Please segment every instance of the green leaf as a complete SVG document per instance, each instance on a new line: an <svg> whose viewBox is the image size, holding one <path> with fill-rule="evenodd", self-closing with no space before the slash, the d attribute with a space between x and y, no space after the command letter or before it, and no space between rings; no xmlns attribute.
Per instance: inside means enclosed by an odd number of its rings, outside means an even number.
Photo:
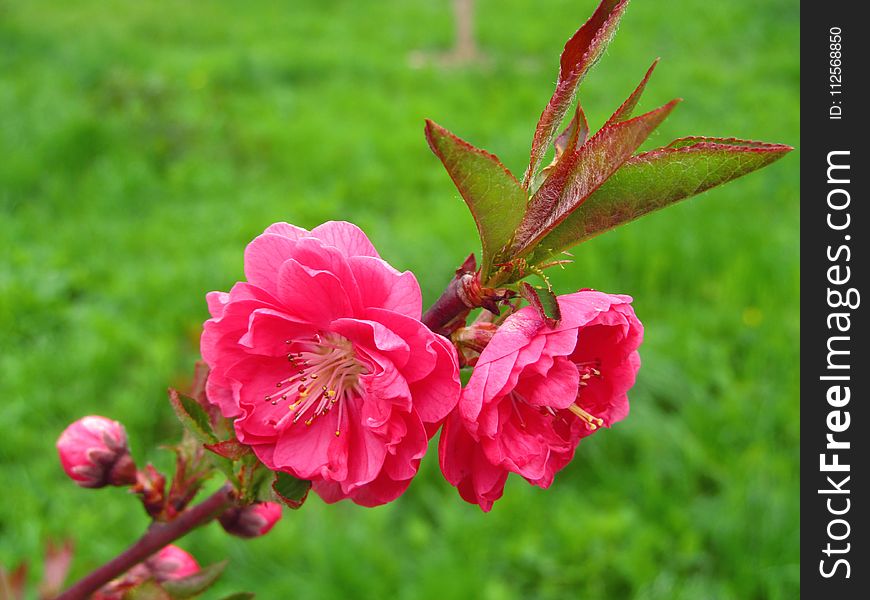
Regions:
<svg viewBox="0 0 870 600"><path fill-rule="evenodd" d="M561 319L561 313L556 296L551 289L534 286L526 282L520 282L519 287L520 295L530 303L536 310L549 327L554 328Z"/></svg>
<svg viewBox="0 0 870 600"><path fill-rule="evenodd" d="M237 592L224 597L219 600L252 600L256 595L252 592Z"/></svg>
<svg viewBox="0 0 870 600"><path fill-rule="evenodd" d="M225 569L228 561L224 560L201 569L195 573L183 578L170 580L166 581L162 584L164 589L169 593L173 600L182 600L194 597L200 594L207 589L218 579Z"/></svg>
<svg viewBox="0 0 870 600"><path fill-rule="evenodd" d="M124 600L173 600L173 598L166 590L153 580L149 580L125 592L123 596Z"/></svg>
<svg viewBox="0 0 870 600"><path fill-rule="evenodd" d="M541 116L537 125L532 146L529 166L523 178L523 187L528 188L537 172L545 155L573 101L580 83L586 74L601 56L609 43L628 4L628 0L602 0L593 14L567 42L560 58L560 70L556 89Z"/></svg>
<svg viewBox="0 0 870 600"><path fill-rule="evenodd" d="M673 100L664 106L629 120L609 122L581 147L573 152L565 154L529 202L526 213L516 231L510 253L510 258L521 257L530 253L541 239L574 211L625 162L652 132L668 115L680 100Z"/></svg>
<svg viewBox="0 0 870 600"><path fill-rule="evenodd" d="M433 122L426 120L426 136L432 150L442 162L469 208L477 225L482 245L481 271L484 281L492 268L493 260L508 243L515 229L522 219L528 198L526 193L514 177L494 155L474 147Z"/></svg>
<svg viewBox="0 0 870 600"><path fill-rule="evenodd" d="M301 480L283 472L277 472L272 487L275 493L284 504L293 509L297 509L302 506L307 496L311 486L311 482L306 480Z"/></svg>
<svg viewBox="0 0 870 600"><path fill-rule="evenodd" d="M270 501L274 500L270 486L273 480L274 472L265 467L253 453L243 456L241 463L242 465L239 471L241 486L241 496L244 503L250 503L256 501Z"/></svg>
<svg viewBox="0 0 870 600"><path fill-rule="evenodd" d="M181 394L177 390L170 388L168 392L170 401L179 419L185 427L193 433L198 439L204 443L216 443L218 439L213 431L209 417L203 407L192 398Z"/></svg>
<svg viewBox="0 0 870 600"><path fill-rule="evenodd" d="M535 264L590 238L641 216L702 192L768 165L788 153L793 148L783 145L734 139L704 138L680 138L667 146L633 157L587 199L585 203L541 240L529 262Z"/></svg>

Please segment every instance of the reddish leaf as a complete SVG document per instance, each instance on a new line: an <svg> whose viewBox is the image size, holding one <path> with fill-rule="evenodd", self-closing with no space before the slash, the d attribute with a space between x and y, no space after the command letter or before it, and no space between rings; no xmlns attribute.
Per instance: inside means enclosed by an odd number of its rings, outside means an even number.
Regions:
<svg viewBox="0 0 870 600"><path fill-rule="evenodd" d="M532 305L547 324L551 328L555 327L561 319L561 312L555 295L550 289L533 286L526 282L520 282L519 287L520 295Z"/></svg>
<svg viewBox="0 0 870 600"><path fill-rule="evenodd" d="M507 245L514 230L521 220L528 199L526 193L513 176L494 155L474 147L428 119L425 130L427 139L432 150L441 160L472 213L478 229L482 246L482 272L485 280L492 265L494 257Z"/></svg>
<svg viewBox="0 0 870 600"><path fill-rule="evenodd" d="M60 544L49 542L45 554L42 580L39 585L39 589L41 597L48 598L52 598L59 594L62 589L70 567L73 556L73 544L71 540L67 540Z"/></svg>
<svg viewBox="0 0 870 600"><path fill-rule="evenodd" d="M251 452L250 447L247 446L234 439L231 439L218 442L214 444L204 444L204 448L224 458L234 461L238 460L247 454Z"/></svg>
<svg viewBox="0 0 870 600"><path fill-rule="evenodd" d="M552 142L561 123L572 103L581 80L600 57L611 39L628 4L628 0L602 0L592 16L578 30L566 44L560 59L560 71L556 89L538 122L532 145L530 163L523 179L523 187L528 188L540 166L544 155Z"/></svg>
<svg viewBox="0 0 870 600"><path fill-rule="evenodd" d="M538 173L530 189L531 194L535 192L546 179L566 153L571 153L584 145L588 138L589 129L585 114L581 106L578 101L575 113L565 130L558 136L554 142L554 157L552 162Z"/></svg>
<svg viewBox="0 0 870 600"><path fill-rule="evenodd" d="M28 566L27 562L21 562L11 573L7 571L0 565L0 600L23 600L27 592L26 585Z"/></svg>
<svg viewBox="0 0 870 600"><path fill-rule="evenodd" d="M649 80L653 72L659 61L658 57L652 63L642 80L629 97L614 113L604 126L628 120L636 107Z"/></svg>
<svg viewBox="0 0 870 600"><path fill-rule="evenodd" d="M554 143L555 152L554 163L565 153L573 151L584 145L588 138L589 129L585 114L581 106L578 101L575 113L568 126L556 139Z"/></svg>
<svg viewBox="0 0 870 600"><path fill-rule="evenodd" d="M633 119L610 123L597 132L583 147L563 157L530 201L525 215L517 230L511 249L512 256L521 256L533 249L538 241L565 219L618 169L665 118L680 100L675 100L663 106Z"/></svg>
<svg viewBox="0 0 870 600"><path fill-rule="evenodd" d="M633 157L587 199L585 203L542 239L529 262L536 264L559 252L624 223L766 166L788 153L792 148L785 145L732 139L700 138L681 138L662 148Z"/></svg>

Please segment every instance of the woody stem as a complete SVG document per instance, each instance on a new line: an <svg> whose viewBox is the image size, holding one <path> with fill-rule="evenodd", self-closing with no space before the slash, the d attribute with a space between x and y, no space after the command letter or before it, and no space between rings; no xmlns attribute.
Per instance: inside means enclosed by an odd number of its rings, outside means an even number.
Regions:
<svg viewBox="0 0 870 600"><path fill-rule="evenodd" d="M55 600L84 600L108 582L124 573L162 548L193 530L215 519L234 504L235 495L231 484L226 484L202 502L182 512L176 519L166 523L154 522L135 543L122 553L84 577L58 596Z"/></svg>
<svg viewBox="0 0 870 600"><path fill-rule="evenodd" d="M466 316L474 306L469 299L468 288L473 275L466 273L457 273L440 296L425 313L421 320L432 331L441 335L448 335L451 331L450 325L455 322L458 318Z"/></svg>

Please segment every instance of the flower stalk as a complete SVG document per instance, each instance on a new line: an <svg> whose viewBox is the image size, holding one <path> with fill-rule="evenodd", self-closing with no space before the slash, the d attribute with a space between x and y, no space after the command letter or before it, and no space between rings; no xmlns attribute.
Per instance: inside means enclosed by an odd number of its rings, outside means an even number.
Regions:
<svg viewBox="0 0 870 600"><path fill-rule="evenodd" d="M164 523L154 522L140 539L122 553L84 577L58 596L55 600L84 600L113 579L121 575L159 550L193 530L215 519L235 504L235 493L230 484L226 484L202 502L185 511L172 521Z"/></svg>

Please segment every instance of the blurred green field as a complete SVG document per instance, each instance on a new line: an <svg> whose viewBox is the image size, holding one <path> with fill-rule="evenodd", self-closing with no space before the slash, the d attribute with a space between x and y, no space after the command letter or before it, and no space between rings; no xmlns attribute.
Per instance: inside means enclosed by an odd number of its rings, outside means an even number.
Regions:
<svg viewBox="0 0 870 600"><path fill-rule="evenodd" d="M398 268L414 270L430 302L477 240L473 222L422 135L425 116L498 155L517 174L524 169L535 122L553 89L561 45L592 11L594 0L480 0L477 30L489 63L456 69L410 65L409 54L449 49L453 33L449 1L156 2L0 0L0 482L0 565L38 557L45 540L76 537L75 577L114 555L146 526L146 516L122 490L84 491L67 482L57 462L53 441L69 420L94 412L125 422L137 459L167 466L170 453L147 449L172 441L180 430L164 397L167 384L183 385L196 355L207 290L227 289L242 276L243 245L273 221L284 220L309 228L327 219L351 219L366 230L383 256ZM230 540L214 525L180 543L203 563L231 558L218 592L253 590L262 598L524 599L528 598L791 599L799 595L799 159L797 151L766 170L589 242L575 251L576 264L554 276L561 292L586 287L631 294L647 332L630 417L613 430L587 439L548 492L513 479L490 515L464 503L440 477L433 452L406 496L389 506L367 510L345 502L329 508L315 497L261 540ZM640 108L651 108L679 95L686 100L646 145L661 145L681 135L707 134L799 144L799 6L797 1L634 0L609 51L581 88L584 106L595 127L626 97L656 55L663 58Z"/></svg>

